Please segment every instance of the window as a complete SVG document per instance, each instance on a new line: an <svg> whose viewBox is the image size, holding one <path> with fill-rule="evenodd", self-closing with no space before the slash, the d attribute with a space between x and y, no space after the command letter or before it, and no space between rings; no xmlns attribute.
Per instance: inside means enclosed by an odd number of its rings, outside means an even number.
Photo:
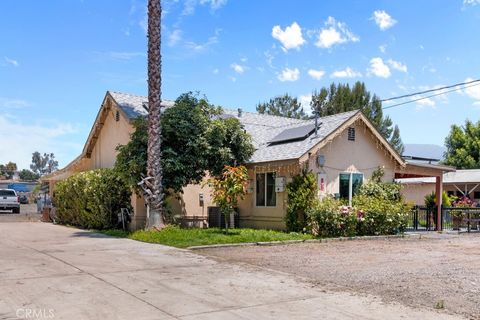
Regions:
<svg viewBox="0 0 480 320"><path fill-rule="evenodd" d="M460 198L463 198L464 196L464 194L460 191L456 191L456 196Z"/></svg>
<svg viewBox="0 0 480 320"><path fill-rule="evenodd" d="M120 119L120 114L118 110L117 110L115 114L115 120L118 122Z"/></svg>
<svg viewBox="0 0 480 320"><path fill-rule="evenodd" d="M339 192L340 198L349 200L349 204L351 204L351 199L358 191L363 182L363 173L340 173L339 178Z"/></svg>
<svg viewBox="0 0 480 320"><path fill-rule="evenodd" d="M480 192L476 191L474 193L474 199L480 199Z"/></svg>
<svg viewBox="0 0 480 320"><path fill-rule="evenodd" d="M351 127L349 127L348 130L348 140L351 141L355 141L355 128Z"/></svg>
<svg viewBox="0 0 480 320"><path fill-rule="evenodd" d="M256 175L256 206L276 206L275 178L275 173L260 173Z"/></svg>

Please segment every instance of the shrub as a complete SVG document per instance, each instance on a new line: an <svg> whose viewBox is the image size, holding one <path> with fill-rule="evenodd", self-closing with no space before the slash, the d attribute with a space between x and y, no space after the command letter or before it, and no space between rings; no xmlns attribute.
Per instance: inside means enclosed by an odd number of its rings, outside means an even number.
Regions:
<svg viewBox="0 0 480 320"><path fill-rule="evenodd" d="M131 209L130 199L131 193L130 189L114 170L110 169L98 169L75 174L63 181L56 183L54 201L57 209L56 214L59 223L77 226L82 228L105 229L113 228L117 227L118 221L117 215L123 207Z"/></svg>
<svg viewBox="0 0 480 320"><path fill-rule="evenodd" d="M288 183L286 187L287 195L287 210L285 218L285 222L287 227L287 230L296 232L301 231L307 226L307 219L306 212L313 204L316 197L317 185L315 175L305 169L299 174L294 176L293 177L292 181Z"/></svg>
<svg viewBox="0 0 480 320"><path fill-rule="evenodd" d="M394 201L383 199L379 197L371 197L360 195L353 198L353 205L361 209L363 215L359 220L357 227L357 233L360 235L380 235L395 234L404 231L407 225L408 214L411 209L408 205L401 201Z"/></svg>
<svg viewBox="0 0 480 320"><path fill-rule="evenodd" d="M426 207L433 209L436 205L436 193L432 191L432 193L428 194L424 197L424 202ZM454 195L450 196L444 191L442 193L442 205L445 207L450 207L457 198L458 197L452 196Z"/></svg>
<svg viewBox="0 0 480 320"><path fill-rule="evenodd" d="M317 200L312 207L308 210L309 228L313 235L321 237L340 237L338 236L348 237L355 236L357 227L358 211L354 208L342 205L341 201L335 199L331 197L327 197L322 200Z"/></svg>

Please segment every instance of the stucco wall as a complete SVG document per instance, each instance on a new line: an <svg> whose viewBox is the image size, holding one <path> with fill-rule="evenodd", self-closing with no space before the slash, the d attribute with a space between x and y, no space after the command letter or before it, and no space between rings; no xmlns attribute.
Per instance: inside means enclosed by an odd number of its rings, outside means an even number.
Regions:
<svg viewBox="0 0 480 320"><path fill-rule="evenodd" d="M132 126L125 117L120 116L118 121L115 119L117 108L113 106L109 111L92 152L91 157L92 161L91 165L91 169L104 168L110 168L114 166L117 153L116 148L119 144L124 145L128 143L130 139L130 134L134 131Z"/></svg>
<svg viewBox="0 0 480 320"><path fill-rule="evenodd" d="M364 173L364 182L371 178L372 173L380 166L384 168L385 174L382 181L393 181L396 162L386 150L379 143L363 122L359 121L353 125L356 134L355 141L348 141L347 136L347 130L334 138L331 142L318 150L314 150L308 159L308 167L315 173L326 173L327 177L326 184L326 194L334 194L339 192L339 174L343 172ZM291 181L291 177L300 171L300 166L298 162L279 162L258 164L249 166L249 174L253 187L253 192L248 194L240 204L241 225L250 227L280 229L285 229L284 217L286 212L286 192L277 193L276 207L255 207L255 172L276 172L278 176L285 177L287 183ZM317 165L317 155L324 155L326 161L323 168Z"/></svg>
<svg viewBox="0 0 480 320"><path fill-rule="evenodd" d="M424 205L424 197L428 194L435 192L435 183L411 183L413 184L403 183L402 186L402 194L407 202L413 203L417 205ZM442 189L446 192L452 191L456 195L458 189L451 184L444 184ZM467 184L467 190L470 191L478 184ZM463 191L465 190L465 184L460 183L456 185ZM475 192L470 192L469 197L474 200L479 201L480 199L474 199ZM480 191L480 186L473 190L476 191Z"/></svg>

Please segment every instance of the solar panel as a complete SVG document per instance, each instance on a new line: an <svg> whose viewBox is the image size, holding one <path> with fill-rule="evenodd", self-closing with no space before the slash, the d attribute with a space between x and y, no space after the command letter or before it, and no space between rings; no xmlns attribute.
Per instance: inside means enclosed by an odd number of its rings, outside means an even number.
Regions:
<svg viewBox="0 0 480 320"><path fill-rule="evenodd" d="M315 124L311 123L313 124L310 124L298 127L287 129L283 131L273 138L269 143L271 144L275 144L293 141L298 140L303 140L309 136L315 129Z"/></svg>

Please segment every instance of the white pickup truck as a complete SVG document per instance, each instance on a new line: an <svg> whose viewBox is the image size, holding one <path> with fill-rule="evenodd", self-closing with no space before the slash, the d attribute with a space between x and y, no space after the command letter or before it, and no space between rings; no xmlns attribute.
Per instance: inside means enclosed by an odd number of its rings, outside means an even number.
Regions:
<svg viewBox="0 0 480 320"><path fill-rule="evenodd" d="M20 202L15 190L11 189L0 189L0 210L12 210L13 213L20 213Z"/></svg>

